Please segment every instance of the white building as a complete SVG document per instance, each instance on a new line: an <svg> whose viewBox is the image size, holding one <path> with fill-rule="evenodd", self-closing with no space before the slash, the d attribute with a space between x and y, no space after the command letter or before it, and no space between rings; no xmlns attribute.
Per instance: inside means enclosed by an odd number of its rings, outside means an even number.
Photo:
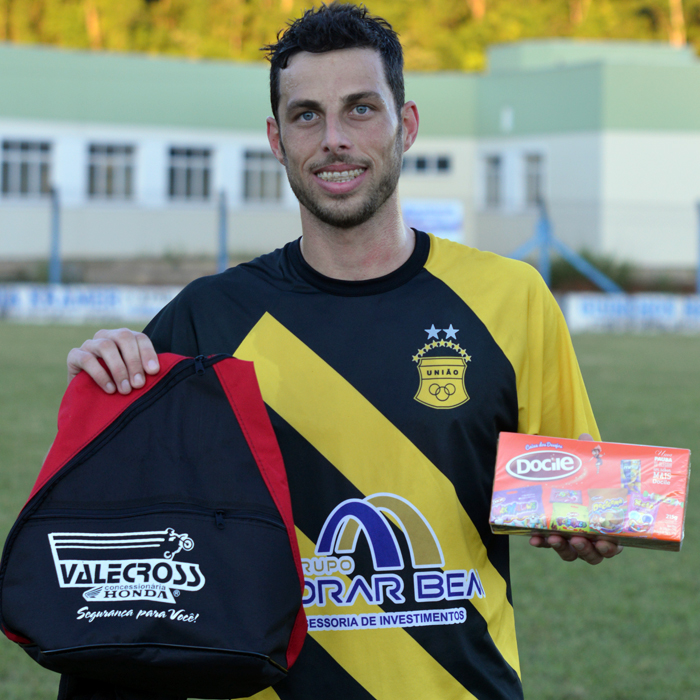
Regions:
<svg viewBox="0 0 700 700"><path fill-rule="evenodd" d="M542 41L501 46L490 51L489 74L479 79L477 136L477 244L505 253L526 239L535 213L528 213L540 192L547 201L557 236L577 250L585 248L645 267L681 269L698 265L698 231L697 208L700 198L700 65L690 48L679 50L663 44Z"/></svg>

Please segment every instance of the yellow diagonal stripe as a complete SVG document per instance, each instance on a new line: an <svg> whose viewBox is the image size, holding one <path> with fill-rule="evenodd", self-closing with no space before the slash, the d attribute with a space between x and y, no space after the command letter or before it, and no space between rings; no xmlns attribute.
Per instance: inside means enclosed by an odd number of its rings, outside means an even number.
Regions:
<svg viewBox="0 0 700 700"><path fill-rule="evenodd" d="M430 697L443 699L452 698L466 700L475 698L402 628L374 629L361 632L354 630L339 634L331 630L325 631L310 630L309 634L354 678L377 700L400 698L404 700L425 700L428 687ZM380 613L382 608L369 604L359 595L356 603L345 611L355 614ZM314 557L315 544L297 528L297 534L302 558ZM328 614L328 610L314 606L307 609L307 614ZM381 659L381 664L366 664L367 657ZM345 580L346 586L350 585L350 579L340 574L333 574ZM401 668L411 668L411 673L400 673Z"/></svg>
<svg viewBox="0 0 700 700"><path fill-rule="evenodd" d="M519 673L519 668L513 611L506 597L506 583L490 562L477 530L459 502L452 483L421 453L416 446L340 375L267 312L235 352L237 358L254 361L264 400L365 495L389 491L402 496L418 508L435 530L443 550L446 569L477 569L486 593L484 598L473 598L471 602L486 621L490 635L508 663ZM345 667L345 657L337 659Z"/></svg>
<svg viewBox="0 0 700 700"><path fill-rule="evenodd" d="M278 695L272 688L268 688L252 696L249 696L250 700L280 700Z"/></svg>

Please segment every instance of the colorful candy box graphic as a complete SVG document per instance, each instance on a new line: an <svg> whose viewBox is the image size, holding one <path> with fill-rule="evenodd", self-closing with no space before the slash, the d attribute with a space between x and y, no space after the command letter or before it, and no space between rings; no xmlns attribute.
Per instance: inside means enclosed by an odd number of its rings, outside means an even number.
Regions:
<svg viewBox="0 0 700 700"><path fill-rule="evenodd" d="M497 534L518 534L549 533L602 537L625 545L679 551L682 543L690 467L690 451L685 449L574 440L510 433L500 433L490 520L492 531Z"/></svg>

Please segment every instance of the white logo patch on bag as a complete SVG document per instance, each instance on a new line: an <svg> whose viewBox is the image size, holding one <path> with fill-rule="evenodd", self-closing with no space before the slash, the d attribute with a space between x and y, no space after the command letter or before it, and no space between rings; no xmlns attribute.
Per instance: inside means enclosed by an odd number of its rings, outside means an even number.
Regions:
<svg viewBox="0 0 700 700"><path fill-rule="evenodd" d="M195 543L186 533L178 534L171 527L165 530L122 533L98 533L58 532L48 536L60 588L88 588L83 594L84 599L91 602L112 602L138 600L173 603L180 591L198 591L205 585L205 579L197 563L173 561L180 551L191 551Z"/></svg>

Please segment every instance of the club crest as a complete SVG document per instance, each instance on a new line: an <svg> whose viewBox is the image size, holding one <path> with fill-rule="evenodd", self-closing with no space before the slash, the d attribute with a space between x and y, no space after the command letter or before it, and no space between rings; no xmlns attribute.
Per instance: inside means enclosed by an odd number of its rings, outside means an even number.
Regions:
<svg viewBox="0 0 700 700"><path fill-rule="evenodd" d="M437 329L433 323L430 329L425 329L428 334L428 341L412 358L416 363L419 376L419 386L414 399L419 402L430 407L440 409L450 409L461 405L469 400L464 381L467 364L471 358L456 341L456 335L459 331L450 324L449 329ZM441 338L439 333L444 333L445 337Z"/></svg>

